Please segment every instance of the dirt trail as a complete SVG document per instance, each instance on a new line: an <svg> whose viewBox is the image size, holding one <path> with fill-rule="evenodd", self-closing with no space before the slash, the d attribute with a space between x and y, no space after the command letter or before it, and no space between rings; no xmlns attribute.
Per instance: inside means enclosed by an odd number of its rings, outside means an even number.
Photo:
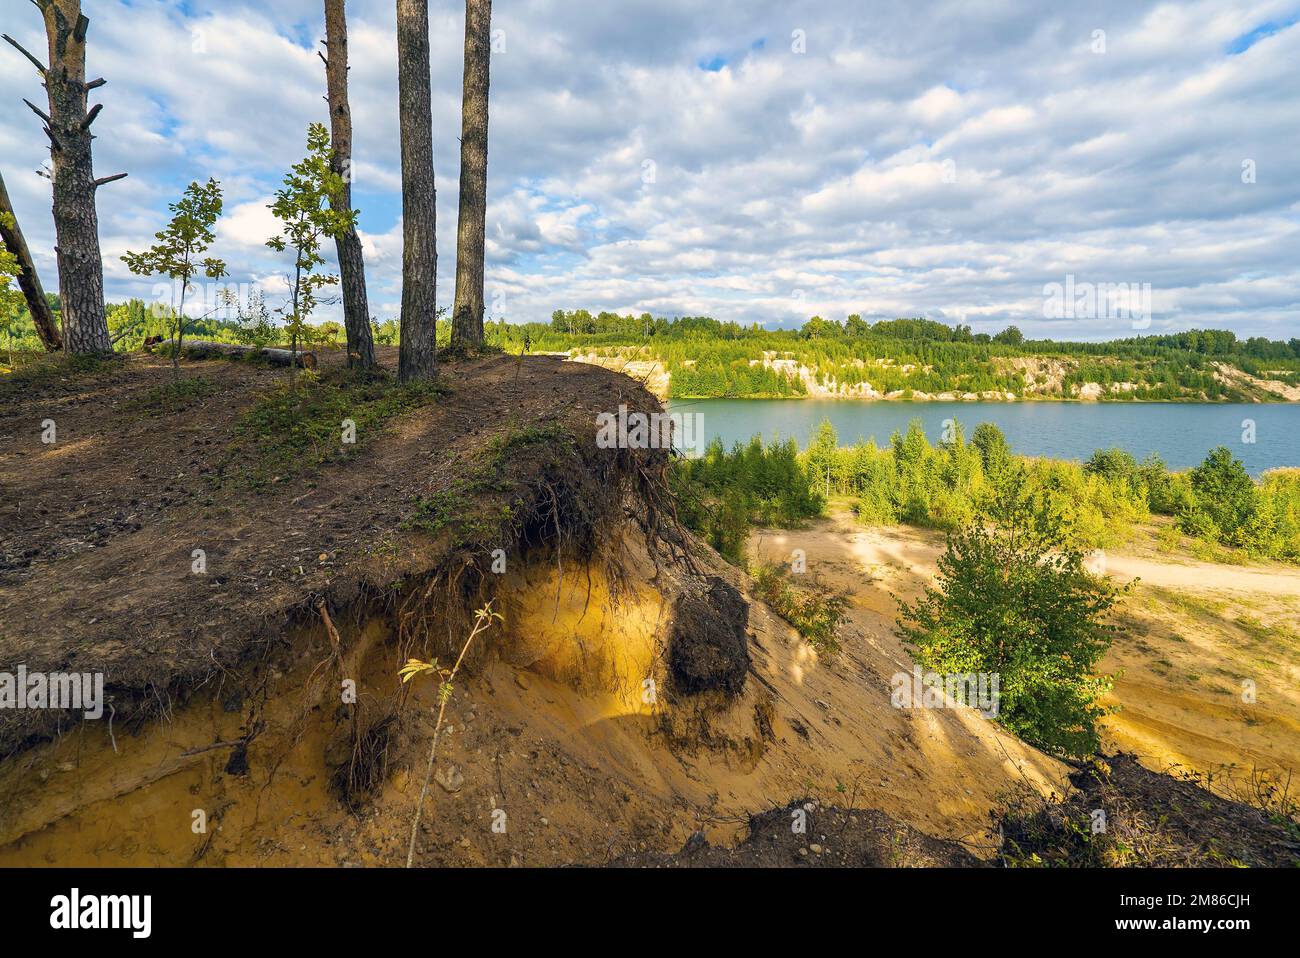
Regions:
<svg viewBox="0 0 1300 958"><path fill-rule="evenodd" d="M1263 571L1223 564L1197 560L1177 561L1159 561L1131 555L1108 553L1106 557L1106 573L1123 583L1139 577L1146 586L1198 591L1213 590L1292 596L1300 596L1300 569L1282 566Z"/></svg>
<svg viewBox="0 0 1300 958"><path fill-rule="evenodd" d="M1279 781L1300 767L1300 570L1282 565L1246 568L1180 557L1163 560L1135 551L1107 550L1104 571L1119 582L1141 580L1120 608L1121 633L1101 667L1117 677L1110 701L1121 709L1105 720L1107 748L1134 751L1147 766L1158 771L1177 769L1215 778L1220 792L1235 797L1255 789L1261 774ZM940 534L908 527L863 527L845 509L802 530L766 530L756 534L750 544L769 561L787 563L794 548L805 550L808 572L851 596L856 619L866 631L890 634L897 607L891 593L910 600L933 578L944 541Z"/></svg>
<svg viewBox="0 0 1300 958"><path fill-rule="evenodd" d="M865 569L923 571L932 575L944 547L943 535L907 526L863 528L847 510L839 509L830 518L802 530L769 530L759 533L753 541L764 548L789 542L789 548L805 548L811 559L814 550L828 556L848 557ZM1122 584L1139 577L1144 585L1175 589L1222 590L1300 597L1300 568L1277 564L1261 569L1205 561L1187 557L1152 558L1122 551L1106 550L1103 571ZM847 586L856 587L854 580L847 580Z"/></svg>

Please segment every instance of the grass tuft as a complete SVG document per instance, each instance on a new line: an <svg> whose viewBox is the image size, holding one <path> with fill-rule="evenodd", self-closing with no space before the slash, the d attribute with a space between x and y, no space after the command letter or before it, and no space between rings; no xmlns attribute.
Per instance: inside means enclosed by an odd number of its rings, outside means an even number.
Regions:
<svg viewBox="0 0 1300 958"><path fill-rule="evenodd" d="M805 584L795 584L791 576L772 564L758 563L750 566L749 572L755 583L760 597L821 654L835 653L840 651L839 630L846 617L848 601L844 594L827 588L812 580Z"/></svg>
<svg viewBox="0 0 1300 958"><path fill-rule="evenodd" d="M128 403L128 408L148 416L162 416L174 414L188 408L199 400L211 395L216 387L212 382L202 377L194 377L171 381L152 387Z"/></svg>
<svg viewBox="0 0 1300 958"><path fill-rule="evenodd" d="M389 420L435 400L446 388L435 382L399 383L390 376L340 368L321 373L303 372L297 377L297 385L281 384L262 397L236 426L236 439L218 478L225 478L229 466L244 484L253 489L280 482L333 461L343 460L375 436ZM346 419L355 424L355 444L343 443L343 424Z"/></svg>

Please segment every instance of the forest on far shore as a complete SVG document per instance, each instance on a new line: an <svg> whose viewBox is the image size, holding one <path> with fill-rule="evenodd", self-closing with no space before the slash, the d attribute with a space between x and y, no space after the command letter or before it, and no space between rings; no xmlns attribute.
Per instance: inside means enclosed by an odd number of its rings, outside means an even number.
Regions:
<svg viewBox="0 0 1300 958"><path fill-rule="evenodd" d="M701 317L666 318L556 311L550 324L492 324L487 338L516 353L525 343L534 349L592 351L611 356L628 355L629 346L664 365L671 378L670 396L677 398L768 398L804 395L805 381L771 365L771 359L786 359L807 370L817 383L852 387L867 382L879 393L960 393L1009 392L1023 398L1027 386L1026 369L1051 367L1053 360L1063 361L1050 384L1037 383L1032 391L1038 398L1070 398L1086 383L1100 383L1107 399L1162 401L1243 401L1274 398L1217 374L1217 365L1229 366L1247 376L1291 386L1300 385L1300 337L1284 342L1258 337L1242 340L1228 330L1199 330L1094 343L1027 339L1015 325L992 335L916 317L868 323L855 313L842 322L814 316L798 329L770 329Z"/></svg>

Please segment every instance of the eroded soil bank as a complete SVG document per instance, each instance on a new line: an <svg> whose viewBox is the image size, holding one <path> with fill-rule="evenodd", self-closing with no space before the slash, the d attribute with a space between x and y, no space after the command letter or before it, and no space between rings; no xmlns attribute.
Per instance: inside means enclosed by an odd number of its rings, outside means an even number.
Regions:
<svg viewBox="0 0 1300 958"><path fill-rule="evenodd" d="M831 666L759 604L751 605L747 628L752 662L740 694L677 694L669 660L680 597L692 584L654 571L650 555L634 541L622 545L622 568L637 587L611 583L595 566L540 563L525 569L498 593L506 623L455 691L420 842L421 865L651 864L693 841L727 849L750 834L750 815L800 800L863 809L860 822L838 821L833 836L817 824L789 841L819 848L810 864L859 863L870 848L873 864L936 864L991 856L996 844L990 817L1004 793L1024 779L1050 791L1064 779L1064 769L974 716L960 711L903 712L890 707L881 658L864 642ZM93 723L6 761L0 786L10 798L0 834L0 864L280 864L401 865L437 706L433 683L412 683L384 742L384 768L375 788L346 802L339 786L351 756L350 714L333 686L312 678L332 645L326 628L303 625L287 638L297 660L269 665L260 702L232 701L219 683L164 719L112 740L106 725ZM375 617L357 628L340 613L337 628L352 657L340 672L357 675L359 698L373 717L394 697L400 650L396 615ZM744 579L720 565L706 571L744 588ZM659 691L647 702L645 678Z"/></svg>
<svg viewBox="0 0 1300 958"><path fill-rule="evenodd" d="M249 419L278 387L273 371L223 360L185 366L210 386L169 416L151 408L171 375L162 361L138 356L87 372L38 378L8 393L3 428L17 439L0 457L0 476L16 493L4 503L9 538L0 575L0 661L34 669L103 671L110 699L107 720L83 723L68 713L7 714L0 730L0 864L400 864L424 772L437 692L431 679L401 686L396 672L407 657L453 657L474 609L491 600L505 618L472 652L456 682L418 849L420 864L603 864L627 855L675 852L695 834L728 847L748 833L751 815L798 800L870 810L986 858L994 852L990 815L1008 788L1059 789L1065 769L964 710L897 711L887 697L896 657L867 634L846 635L846 654L827 663L750 594L748 580L677 526L662 492L665 452L596 449L595 415L620 407L658 408L641 384L609 371L548 358L486 358L455 364L438 387L379 418L392 393L337 379L362 408L362 441L343 449L316 438L295 459L247 432ZM59 442L44 445L32 423L56 420ZM204 549L207 571L194 573L193 549ZM328 355L320 375L342 376Z"/></svg>
<svg viewBox="0 0 1300 958"><path fill-rule="evenodd" d="M17 438L0 456L7 538L0 570L0 667L103 672L110 701L103 721L50 711L0 714L0 865L402 865L439 705L437 683L426 676L402 685L398 670L411 656L447 665L458 653L476 610L488 604L503 617L470 649L455 681L416 850L418 865L969 865L996 859L1001 838L997 817L1012 796L1068 795L1070 770L965 708L899 709L890 704L890 677L912 664L882 616L892 584L861 575L840 655L824 659L753 595L750 580L677 525L664 487L665 451L597 448L597 413L657 406L640 384L608 370L546 358L485 357L452 365L441 384L417 395L348 379L328 355L320 373L331 389L285 405L272 371L225 360L185 365L209 384L170 418L151 411L170 372L148 356L9 389L0 430ZM354 414L361 425L356 446L335 446L333 423L289 453L249 427L270 396L283 408L323 417ZM32 423L57 421L60 440L44 445ZM204 549L207 571L194 572L193 549Z"/></svg>

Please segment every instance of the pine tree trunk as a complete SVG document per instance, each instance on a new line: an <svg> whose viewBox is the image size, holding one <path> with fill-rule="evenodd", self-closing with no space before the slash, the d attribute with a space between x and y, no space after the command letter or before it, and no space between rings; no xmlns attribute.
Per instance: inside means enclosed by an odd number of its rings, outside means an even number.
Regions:
<svg viewBox="0 0 1300 958"><path fill-rule="evenodd" d="M17 221L2 175L0 175L0 212L13 218L13 228L8 228L0 218L0 239L8 250L16 256L20 270L17 279L38 334L47 352L62 348L61 333L56 325L28 247Z"/></svg>
<svg viewBox="0 0 1300 958"><path fill-rule="evenodd" d="M73 355L111 352L105 312L102 265L96 207L97 184L93 171L90 126L99 110L87 113L87 85L85 79L85 39L89 21L81 12L81 0L35 0L44 17L49 45L49 64L45 79L50 109L46 130L51 141L53 202L64 349Z"/></svg>
<svg viewBox="0 0 1300 958"><path fill-rule="evenodd" d="M488 143L488 121L491 0L466 0L459 206L455 292L451 336L452 347L476 348L484 342L484 262Z"/></svg>
<svg viewBox="0 0 1300 958"><path fill-rule="evenodd" d="M325 0L326 40L327 54L325 58L328 98L331 122L332 168L344 180L342 189L330 198L331 207L337 210L351 210L352 150L352 126L348 95L348 49L345 0ZM335 238L340 269L347 345L348 365L366 369L376 366L365 279L364 261L361 242L354 226Z"/></svg>
<svg viewBox="0 0 1300 958"><path fill-rule="evenodd" d="M436 202L433 156L428 11L427 0L396 0L397 22L401 156L403 187L403 276L400 326L399 379L404 381L430 379L436 370Z"/></svg>

